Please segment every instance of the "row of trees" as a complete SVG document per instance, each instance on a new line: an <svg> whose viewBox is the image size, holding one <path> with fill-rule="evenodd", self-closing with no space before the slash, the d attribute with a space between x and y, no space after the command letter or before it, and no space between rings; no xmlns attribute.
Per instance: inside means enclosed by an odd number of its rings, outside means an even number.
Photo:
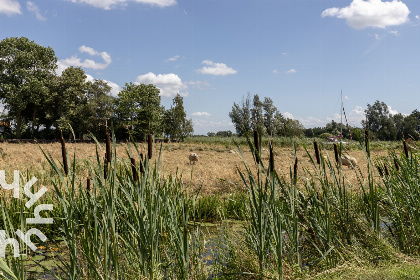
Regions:
<svg viewBox="0 0 420 280"><path fill-rule="evenodd" d="M257 129L263 132L264 134L272 136L288 136L292 135L297 136L302 136L304 132L304 127L299 121L284 117L274 105L272 99L268 97L264 97L264 101L261 101L257 93L251 97L248 93L247 98L243 97L242 102L238 104L236 102L232 107L232 111L228 114L234 124L237 135L242 136L248 131Z"/></svg>
<svg viewBox="0 0 420 280"><path fill-rule="evenodd" d="M102 80L87 81L87 77L83 69L75 67L70 67L64 70L60 76L56 75L57 59L52 48L41 46L24 37L18 38L5 38L0 43L0 100L4 105L7 112L3 117L11 121L14 128L10 136L19 138L23 137L52 138L58 137L61 131L68 131L72 127L78 137L89 132L98 135L103 134L106 120L113 123L118 138L126 138L129 132L139 140L144 140L149 131L158 136L164 136L174 139L181 139L193 133L192 121L186 119L186 113L183 106L183 98L178 94L173 100L173 106L167 110L162 106L158 88L153 85L127 83L116 98L111 95L111 87Z"/></svg>

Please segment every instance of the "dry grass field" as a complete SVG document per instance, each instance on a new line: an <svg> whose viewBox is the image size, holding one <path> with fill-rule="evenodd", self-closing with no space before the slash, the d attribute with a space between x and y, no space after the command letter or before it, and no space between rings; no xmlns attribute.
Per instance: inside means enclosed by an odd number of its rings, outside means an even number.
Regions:
<svg viewBox="0 0 420 280"><path fill-rule="evenodd" d="M199 190L203 194L217 193L222 194L230 193L244 187L236 170L237 166L243 169L243 162L234 145L208 144L162 143L162 155L165 175L182 174L183 179L187 186L189 191ZM51 169L41 150L41 148L55 160L61 162L61 143L39 144L17 143L0 143L0 169L8 171L17 170L35 176L42 182L47 182L41 178L48 178ZM96 144L80 143L66 143L68 153L72 161L74 152L79 173L83 176L85 171L86 161L96 162ZM275 159L275 167L279 174L289 176L289 168L294 164L294 153L291 147L274 148ZM313 166L304 148L300 148L296 151L299 162L299 174L304 175L304 169L313 170ZM362 150L353 150L349 154L356 158L363 174L366 174L366 161ZM127 144L121 143L116 146L118 160L128 160L127 151ZM351 168L343 167L344 174L349 183L357 185L355 173ZM252 156L247 146L243 146L242 150L248 164L253 165ZM194 165L190 165L188 157L191 152L198 153L199 161ZM386 155L387 150L377 150L372 152L373 157ZM267 146L262 152L262 159L267 163L269 155ZM139 143L138 147L144 154L148 153L146 143ZM154 163L159 155L160 144L156 144L153 159ZM104 155L106 146L102 143L101 149L98 154ZM329 151L329 156L334 162L334 151ZM307 148L312 152L313 146ZM135 148L131 145L133 152ZM6 173L11 175L11 171Z"/></svg>

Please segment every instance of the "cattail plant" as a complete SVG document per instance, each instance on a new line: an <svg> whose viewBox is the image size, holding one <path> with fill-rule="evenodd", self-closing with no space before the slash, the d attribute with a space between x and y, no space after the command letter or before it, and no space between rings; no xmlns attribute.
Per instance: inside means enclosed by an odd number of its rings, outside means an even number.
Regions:
<svg viewBox="0 0 420 280"><path fill-rule="evenodd" d="M259 139L259 135L257 130L254 130L254 144L256 151L256 163L259 164L260 162L260 150Z"/></svg>
<svg viewBox="0 0 420 280"><path fill-rule="evenodd" d="M339 157L338 148L336 143L334 143L334 149L335 159L338 164L339 161Z"/></svg>
<svg viewBox="0 0 420 280"><path fill-rule="evenodd" d="M143 153L140 153L140 173L144 174L142 173L144 173L144 160Z"/></svg>
<svg viewBox="0 0 420 280"><path fill-rule="evenodd" d="M389 170L387 166L387 164L384 164L385 173L388 177L390 175Z"/></svg>
<svg viewBox="0 0 420 280"><path fill-rule="evenodd" d="M148 134L148 158L149 160L152 159L153 147L153 139L152 134Z"/></svg>
<svg viewBox="0 0 420 280"><path fill-rule="evenodd" d="M108 164L107 155L105 152L104 163L104 179L107 179L108 168Z"/></svg>
<svg viewBox="0 0 420 280"><path fill-rule="evenodd" d="M406 158L409 158L409 153L407 144L405 140L403 140L404 153L405 153Z"/></svg>
<svg viewBox="0 0 420 280"><path fill-rule="evenodd" d="M397 160L394 156L394 163L396 171L399 171L399 165Z"/></svg>
<svg viewBox="0 0 420 280"><path fill-rule="evenodd" d="M318 145L316 140L314 140L313 144L314 146L315 154L317 162L317 164L320 164L320 157Z"/></svg>
<svg viewBox="0 0 420 280"><path fill-rule="evenodd" d="M62 135L61 137L61 143L62 151L63 165L65 174L68 175L68 165L66 149L65 145L65 141Z"/></svg>
<svg viewBox="0 0 420 280"><path fill-rule="evenodd" d="M86 188L88 195L91 189L91 180L90 175L88 178L87 176L86 187Z"/></svg>
<svg viewBox="0 0 420 280"><path fill-rule="evenodd" d="M138 178L137 171L135 158L131 158L131 165L133 177L133 179L136 183L138 180Z"/></svg>
<svg viewBox="0 0 420 280"><path fill-rule="evenodd" d="M274 171L274 159L273 146L273 142L271 139L270 144L269 150L270 154L270 161L269 165L270 169L270 173L273 173Z"/></svg>
<svg viewBox="0 0 420 280"><path fill-rule="evenodd" d="M106 160L109 162L111 162L111 144L110 135L107 131L106 136Z"/></svg>
<svg viewBox="0 0 420 280"><path fill-rule="evenodd" d="M381 178L382 176L383 178L383 173L382 168L378 165L377 164L377 168Z"/></svg>
<svg viewBox="0 0 420 280"><path fill-rule="evenodd" d="M294 174L293 172L294 180L295 185L297 181L297 177L298 163L298 159L299 158L295 157L294 169L293 170Z"/></svg>

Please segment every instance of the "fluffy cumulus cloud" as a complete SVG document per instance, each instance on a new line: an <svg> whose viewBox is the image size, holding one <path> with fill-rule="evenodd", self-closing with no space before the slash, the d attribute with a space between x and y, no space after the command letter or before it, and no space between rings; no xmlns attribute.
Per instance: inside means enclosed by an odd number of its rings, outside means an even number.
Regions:
<svg viewBox="0 0 420 280"><path fill-rule="evenodd" d="M86 4L94 7L103 9L108 10L119 7L124 6L131 2L139 3L147 5L161 7L161 8L166 7L172 6L177 4L176 0L71 0L73 3L77 3Z"/></svg>
<svg viewBox="0 0 420 280"><path fill-rule="evenodd" d="M188 96L187 90L188 86L182 82L181 78L177 75L172 73L168 74L159 74L157 75L151 72L143 75L137 76L136 83L150 84L154 84L158 88L160 89L160 95L163 96L170 97L175 96L178 92L182 96Z"/></svg>
<svg viewBox="0 0 420 280"><path fill-rule="evenodd" d="M195 112L191 114L191 116L200 117L210 117L211 115L210 113L206 112Z"/></svg>
<svg viewBox="0 0 420 280"><path fill-rule="evenodd" d="M21 7L18 1L12 0L0 0L0 13L3 13L9 15L17 14L21 14Z"/></svg>
<svg viewBox="0 0 420 280"><path fill-rule="evenodd" d="M57 71L60 75L64 69L71 66L80 67L97 70L104 69L110 65L112 61L111 56L106 52L99 52L92 48L84 45L78 48L80 53L85 53L91 56L98 56L103 59L103 63L96 62L91 59L86 59L82 60L76 56L72 56L69 58L63 59L58 61L58 69Z"/></svg>
<svg viewBox="0 0 420 280"><path fill-rule="evenodd" d="M322 17L336 17L342 19L346 19L348 25L355 29L361 29L369 27L381 28L385 28L389 26L395 26L403 24L409 21L409 17L410 11L406 5L402 1L396 0L391 1L371 0L363 1L365 0L353 0L349 6L342 8L338 8L336 7L327 9L322 12Z"/></svg>
<svg viewBox="0 0 420 280"><path fill-rule="evenodd" d="M38 7L36 4L30 1L28 1L26 6L27 10L32 12L35 13L35 14L37 18L38 19L42 21L46 21L46 18L43 16L42 16Z"/></svg>
<svg viewBox="0 0 420 280"><path fill-rule="evenodd" d="M223 63L216 63L209 60L205 60L201 63L205 65L207 65L197 70L196 71L202 74L218 75L222 75L222 76L226 75L235 74L237 73L237 71Z"/></svg>

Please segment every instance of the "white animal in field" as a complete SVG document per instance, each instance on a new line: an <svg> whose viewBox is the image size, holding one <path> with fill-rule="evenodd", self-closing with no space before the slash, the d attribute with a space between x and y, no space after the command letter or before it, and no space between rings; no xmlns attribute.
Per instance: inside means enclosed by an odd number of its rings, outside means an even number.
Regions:
<svg viewBox="0 0 420 280"><path fill-rule="evenodd" d="M192 161L194 165L198 160L198 155L195 153L191 153L189 156L190 166Z"/></svg>
<svg viewBox="0 0 420 280"><path fill-rule="evenodd" d="M347 167L352 168L356 166L357 166L357 160L355 158L348 155L347 156L343 155L341 158L341 164L344 166L349 166Z"/></svg>

